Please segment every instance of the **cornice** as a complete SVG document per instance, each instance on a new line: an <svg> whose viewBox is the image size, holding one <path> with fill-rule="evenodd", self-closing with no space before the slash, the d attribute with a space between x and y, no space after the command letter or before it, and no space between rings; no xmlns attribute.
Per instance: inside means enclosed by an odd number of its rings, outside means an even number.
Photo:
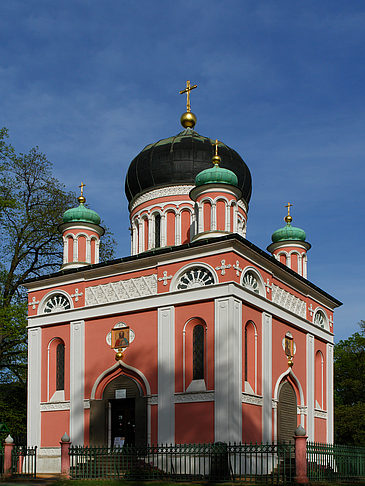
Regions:
<svg viewBox="0 0 365 486"><path fill-rule="evenodd" d="M50 275L28 280L25 285L29 289L33 290L40 287L46 279L51 284L57 281L61 284L67 284L69 279L75 279L76 275L80 275L80 279L89 280L96 278L103 278L123 272L134 271L164 264L167 260L174 261L183 258L192 258L204 255L210 252L223 251L229 251L230 246L245 258L251 259L256 265L264 268L287 285L308 296L328 307L332 308L342 305L342 303L274 258L238 234L229 234L212 239L200 240L174 247L167 247L103 263L95 264L85 267L61 271Z"/></svg>

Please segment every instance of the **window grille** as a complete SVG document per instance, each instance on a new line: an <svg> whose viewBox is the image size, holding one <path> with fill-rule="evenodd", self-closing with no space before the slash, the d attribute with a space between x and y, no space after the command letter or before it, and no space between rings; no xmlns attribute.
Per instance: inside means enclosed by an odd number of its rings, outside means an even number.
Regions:
<svg viewBox="0 0 365 486"><path fill-rule="evenodd" d="M61 343L57 345L56 359L56 390L64 390L64 363L65 347L63 343Z"/></svg>
<svg viewBox="0 0 365 486"><path fill-rule="evenodd" d="M193 332L193 379L196 380L200 379L204 379L204 327L201 325L195 325Z"/></svg>

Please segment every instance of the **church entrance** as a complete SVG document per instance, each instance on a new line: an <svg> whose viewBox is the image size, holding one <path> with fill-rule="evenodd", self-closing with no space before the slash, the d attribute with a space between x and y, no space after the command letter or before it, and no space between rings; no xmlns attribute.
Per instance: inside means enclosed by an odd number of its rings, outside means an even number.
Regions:
<svg viewBox="0 0 365 486"><path fill-rule="evenodd" d="M147 444L147 399L143 396L142 391L136 381L131 378L124 375L120 375L113 380L105 387L102 399L90 401L90 445L95 446L107 446L109 447L127 445L136 445L141 446Z"/></svg>
<svg viewBox="0 0 365 486"><path fill-rule="evenodd" d="M135 398L126 398L124 399L113 399L109 401L108 434L108 447L119 445L119 446L126 445L135 445Z"/></svg>
<svg viewBox="0 0 365 486"><path fill-rule="evenodd" d="M278 440L280 442L294 442L293 436L297 427L297 401L294 389L289 382L285 381L280 387L279 396L277 422Z"/></svg>

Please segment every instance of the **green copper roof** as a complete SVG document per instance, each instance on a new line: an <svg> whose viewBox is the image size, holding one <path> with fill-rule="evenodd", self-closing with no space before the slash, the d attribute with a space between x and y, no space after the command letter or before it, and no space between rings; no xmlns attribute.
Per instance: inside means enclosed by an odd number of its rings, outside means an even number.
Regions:
<svg viewBox="0 0 365 486"><path fill-rule="evenodd" d="M101 220L100 216L94 211L84 206L81 202L78 207L72 208L66 211L63 216L63 223L76 222L84 222L99 225Z"/></svg>
<svg viewBox="0 0 365 486"><path fill-rule="evenodd" d="M198 174L195 179L195 185L200 186L206 184L211 184L218 183L229 184L238 187L238 179L235 173L228 169L222 168L218 165L214 165L213 167L204 170L199 173Z"/></svg>
<svg viewBox="0 0 365 486"><path fill-rule="evenodd" d="M300 228L294 227L289 223L287 223L284 227L277 230L272 234L272 239L273 243L289 240L305 241L306 237L305 231Z"/></svg>

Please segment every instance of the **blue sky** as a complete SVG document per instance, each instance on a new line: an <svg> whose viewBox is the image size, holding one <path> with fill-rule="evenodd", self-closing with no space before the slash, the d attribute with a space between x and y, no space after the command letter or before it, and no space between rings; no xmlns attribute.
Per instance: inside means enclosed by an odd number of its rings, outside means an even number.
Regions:
<svg viewBox="0 0 365 486"><path fill-rule="evenodd" d="M128 209L124 191L124 177L130 161L147 144L180 132L179 118L185 107L185 98L177 94L188 78L199 87L192 94L192 109L198 117L197 131L203 135L219 139L239 152L250 168L253 179L253 193L250 205L247 238L264 249L269 244L272 232L282 225L287 201L293 202L293 224L303 228L312 247L308 255L310 280L345 303L335 315L336 340L346 337L358 329L356 323L365 317L364 294L364 242L365 66L365 6L364 2L328 0L314 1L187 0L183 1L119 0L88 1L84 0L3 0L0 4L0 125L8 127L13 145L22 152L37 144L54 164L55 175L72 191L84 180L88 204L100 213L118 241L117 256L129 255Z"/></svg>

